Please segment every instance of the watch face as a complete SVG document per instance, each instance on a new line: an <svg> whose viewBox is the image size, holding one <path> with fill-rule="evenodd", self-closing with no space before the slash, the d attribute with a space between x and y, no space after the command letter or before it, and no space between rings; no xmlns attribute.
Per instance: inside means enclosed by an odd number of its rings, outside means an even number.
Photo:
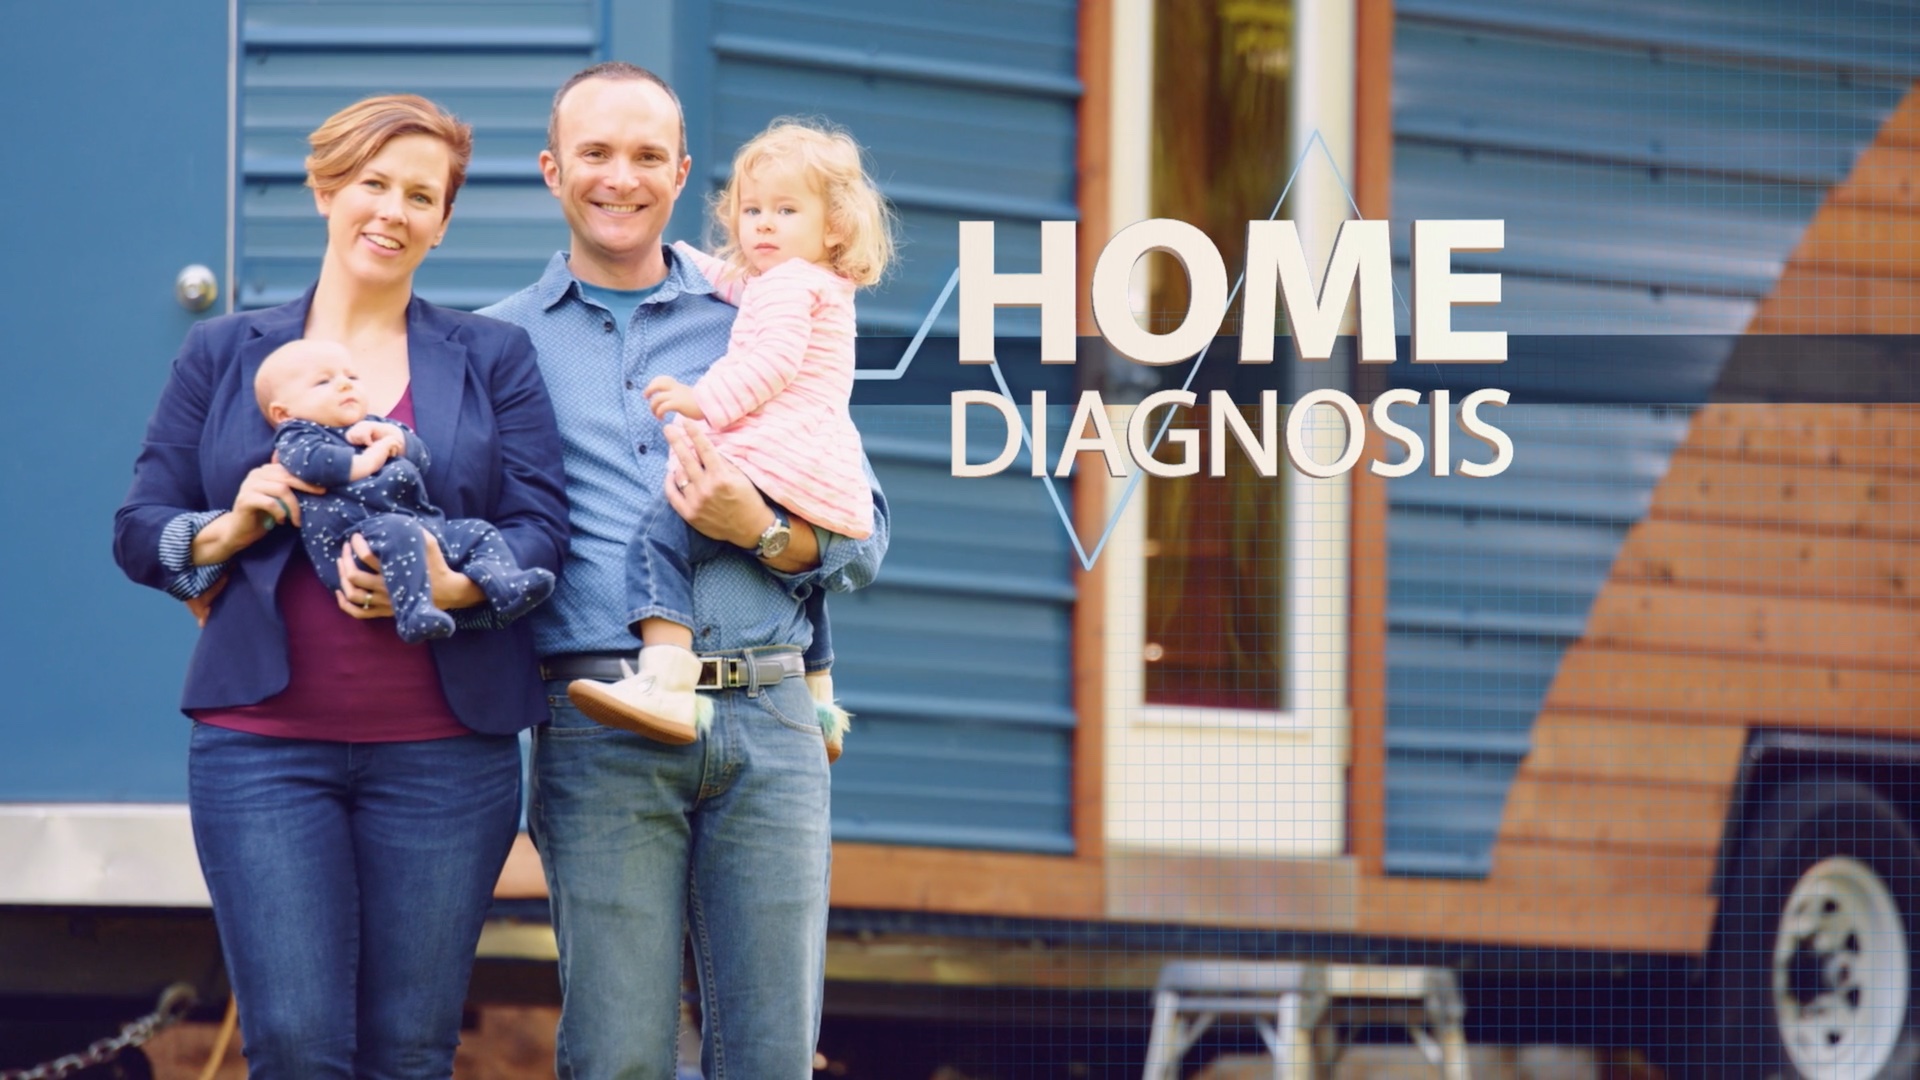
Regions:
<svg viewBox="0 0 1920 1080"><path fill-rule="evenodd" d="M789 529L782 527L763 539L761 545L761 558L775 558L784 551L789 543L791 535Z"/></svg>

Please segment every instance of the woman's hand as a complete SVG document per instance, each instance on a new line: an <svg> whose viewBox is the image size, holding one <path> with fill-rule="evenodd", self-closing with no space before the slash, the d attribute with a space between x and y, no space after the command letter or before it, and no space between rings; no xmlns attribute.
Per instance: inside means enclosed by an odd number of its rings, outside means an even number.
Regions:
<svg viewBox="0 0 1920 1080"><path fill-rule="evenodd" d="M342 611L358 619L388 618L393 616L392 602L380 570L380 562L362 535L355 534L344 547L337 566L342 587L336 594L336 602ZM477 605L486 598L470 577L451 569L437 540L431 532L423 529L426 561L434 605L443 610L450 611Z"/></svg>
<svg viewBox="0 0 1920 1080"><path fill-rule="evenodd" d="M303 481L279 464L276 458L249 472L237 492L232 510L209 523L196 534L193 543L193 562L197 565L210 565L224 562L261 539L278 524L300 525L298 493L323 494L325 489Z"/></svg>
<svg viewBox="0 0 1920 1080"><path fill-rule="evenodd" d="M195 619L199 627L203 628L207 625L214 601L226 588L230 578L230 573L223 571L209 588L197 596L187 599L184 603Z"/></svg>

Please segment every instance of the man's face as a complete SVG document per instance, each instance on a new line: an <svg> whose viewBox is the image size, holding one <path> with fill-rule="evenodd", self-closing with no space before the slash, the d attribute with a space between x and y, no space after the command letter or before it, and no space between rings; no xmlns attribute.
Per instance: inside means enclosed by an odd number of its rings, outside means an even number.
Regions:
<svg viewBox="0 0 1920 1080"><path fill-rule="evenodd" d="M683 121L673 101L658 86L643 80L595 78L578 84L563 97L557 113L555 148L543 152L539 161L548 187L559 201L572 233L572 270L580 278L599 284L619 285L660 254L661 238L689 174L691 160L678 154Z"/></svg>

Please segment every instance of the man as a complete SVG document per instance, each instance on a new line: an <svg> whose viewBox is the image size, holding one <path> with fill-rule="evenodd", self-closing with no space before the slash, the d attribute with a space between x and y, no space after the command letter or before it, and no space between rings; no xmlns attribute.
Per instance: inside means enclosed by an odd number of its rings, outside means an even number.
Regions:
<svg viewBox="0 0 1920 1080"><path fill-rule="evenodd" d="M784 519L701 435L655 421L640 390L657 374L691 384L724 351L735 310L715 298L701 274L663 246L662 235L690 171L680 104L662 79L630 64L589 67L557 93L541 169L571 228L570 251L555 256L539 282L484 312L522 326L533 336L562 430L572 532L568 559L553 598L534 617L554 721L536 733L530 824L548 876L564 997L556 1066L560 1078L673 1076L684 926L691 936L703 997L703 1066L708 1080L810 1077L823 989L829 845L829 784L824 745L798 661L811 635L803 604L813 588L854 589L872 580L888 543L888 515L876 484L873 537L857 542ZM697 530L738 550L695 567L693 648L709 661L703 686L723 677L710 730L691 746L671 746L596 725L570 706L564 688L571 678L619 679L619 660L638 651L624 611L626 548L645 505L662 497ZM684 489L663 491L668 452L680 457L689 481Z"/></svg>

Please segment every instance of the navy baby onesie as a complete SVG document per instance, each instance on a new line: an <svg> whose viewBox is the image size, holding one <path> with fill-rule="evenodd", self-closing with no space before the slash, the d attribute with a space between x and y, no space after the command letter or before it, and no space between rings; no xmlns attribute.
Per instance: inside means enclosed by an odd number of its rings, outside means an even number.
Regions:
<svg viewBox="0 0 1920 1080"><path fill-rule="evenodd" d="M447 519L426 497L423 475L429 460L426 445L408 426L390 419L367 417L368 421L393 425L405 432L405 452L365 479L349 481L353 458L362 449L346 441L345 430L294 418L283 423L276 432L275 447L280 464L299 479L328 490L322 495L298 493L305 549L321 580L333 591L341 588L336 561L347 539L359 532L380 560L381 572L393 604L399 637L410 643L445 637L455 630L453 617L433 605L422 528L434 533L451 568L465 574L483 591L493 611L506 621L517 617L544 601L555 586L555 576L545 569L522 569L497 529L482 519Z"/></svg>

